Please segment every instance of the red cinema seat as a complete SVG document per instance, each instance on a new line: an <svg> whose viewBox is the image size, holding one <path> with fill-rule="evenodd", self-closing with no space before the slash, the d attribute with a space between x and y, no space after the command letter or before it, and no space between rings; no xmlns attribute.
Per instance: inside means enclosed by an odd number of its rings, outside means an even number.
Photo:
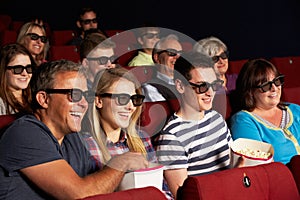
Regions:
<svg viewBox="0 0 300 200"><path fill-rule="evenodd" d="M17 32L13 30L5 30L0 33L0 37L1 45L5 45L11 43L15 43L17 39Z"/></svg>
<svg viewBox="0 0 300 200"><path fill-rule="evenodd" d="M61 45L68 45L75 36L75 34L73 30L53 30L51 34L51 40L50 38L51 44L52 45L56 46Z"/></svg>
<svg viewBox="0 0 300 200"><path fill-rule="evenodd" d="M282 99L287 102L295 103L299 105L300 105L300 86L296 87L286 87L284 86L282 94Z"/></svg>
<svg viewBox="0 0 300 200"><path fill-rule="evenodd" d="M249 59L243 59L241 60L233 60L235 61L230 60L229 63L228 74L238 74L240 71L242 67L248 60Z"/></svg>
<svg viewBox="0 0 300 200"><path fill-rule="evenodd" d="M151 137L155 136L156 134L160 132L166 123L171 114L171 109L170 111L169 103L166 101L160 101L156 102L144 102L143 109L142 113L140 117L140 125L141 129L145 131Z"/></svg>
<svg viewBox="0 0 300 200"><path fill-rule="evenodd" d="M61 46L51 46L49 50L49 59L50 61L55 60L65 59L70 60L77 63L80 62L80 56L77 47L74 45L63 45Z"/></svg>
<svg viewBox="0 0 300 200"><path fill-rule="evenodd" d="M152 68L155 66L133 66L135 67L124 66L125 69L126 67L126 69L131 71L135 76L140 83L141 84L146 83L148 81L152 79L154 73L154 69Z"/></svg>
<svg viewBox="0 0 300 200"><path fill-rule="evenodd" d="M151 187L138 188L120 191L107 194L102 194L84 198L81 200L142 200L140 199L147 200L166 200L166 198L164 194L158 189L150 186Z"/></svg>
<svg viewBox="0 0 300 200"><path fill-rule="evenodd" d="M219 199L226 200L231 200L235 199L242 200L287 200L285 199L294 200L299 199L299 192L292 174L287 166L279 162L273 162L271 163L248 167L234 168L205 175L199 176L191 176L186 179L182 187L179 189L177 194L178 200L215 200Z"/></svg>
<svg viewBox="0 0 300 200"><path fill-rule="evenodd" d="M285 165L289 168L293 175L295 181L298 188L299 194L300 192L300 155L296 155L292 157L289 163L288 163Z"/></svg>
<svg viewBox="0 0 300 200"><path fill-rule="evenodd" d="M10 15L6 14L0 14L0 21L3 26L4 27L1 27L0 31L4 30L8 30L12 21L12 17Z"/></svg>
<svg viewBox="0 0 300 200"><path fill-rule="evenodd" d="M285 80L284 87L293 87L300 86L299 78L300 68L300 56L292 56L288 57L274 57L269 60L279 69L280 73L284 74L285 76Z"/></svg>

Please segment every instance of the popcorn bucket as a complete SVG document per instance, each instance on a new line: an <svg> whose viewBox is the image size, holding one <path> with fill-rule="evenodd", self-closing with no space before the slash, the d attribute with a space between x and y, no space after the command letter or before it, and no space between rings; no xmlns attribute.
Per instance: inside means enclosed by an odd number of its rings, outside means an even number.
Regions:
<svg viewBox="0 0 300 200"><path fill-rule="evenodd" d="M239 157L242 156L245 158L245 166L253 166L261 164L265 164L268 163L273 162L274 150L271 144L255 140L243 138L239 138L235 140L234 140L231 146L231 165L233 168L236 164Z"/></svg>
<svg viewBox="0 0 300 200"><path fill-rule="evenodd" d="M161 165L157 163L150 163L148 168L144 169L142 169L131 172L126 173L121 182L118 188L119 192L121 190L125 190L134 188L138 188L150 186L153 186L161 190L162 190L163 180L163 165Z"/></svg>

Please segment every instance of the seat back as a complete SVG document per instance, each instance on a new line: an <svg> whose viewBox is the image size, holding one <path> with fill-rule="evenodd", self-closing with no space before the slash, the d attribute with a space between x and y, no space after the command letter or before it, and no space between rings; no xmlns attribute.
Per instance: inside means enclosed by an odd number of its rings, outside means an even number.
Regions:
<svg viewBox="0 0 300 200"><path fill-rule="evenodd" d="M1 32L0 35L0 39L1 45L5 45L11 43L15 43L17 39L17 32L13 30L5 30Z"/></svg>
<svg viewBox="0 0 300 200"><path fill-rule="evenodd" d="M155 135L161 131L165 124L166 124L167 120L171 114L171 109L170 109L168 101L158 101L156 102L144 102L143 106L143 110L140 117L140 125L141 129L145 131L151 137L155 136Z"/></svg>
<svg viewBox="0 0 300 200"><path fill-rule="evenodd" d="M285 80L284 87L295 87L300 86L299 78L298 74L300 73L300 56L292 56L288 57L274 57L269 60L279 69L280 73L284 74L285 76Z"/></svg>
<svg viewBox="0 0 300 200"><path fill-rule="evenodd" d="M61 46L51 46L49 50L49 60L51 61L55 60L64 59L70 60L77 63L80 62L80 56L77 47L74 45L63 45Z"/></svg>
<svg viewBox="0 0 300 200"><path fill-rule="evenodd" d="M82 200L128 200L141 200L139 199L148 200L166 200L166 198L164 194L158 189L156 187L150 186L148 187L132 189L121 191L111 193L107 194L102 194L84 198Z"/></svg>
<svg viewBox="0 0 300 200"><path fill-rule="evenodd" d="M299 199L299 195L297 187L292 174L287 166L279 162L271 162L273 163L259 165L250 167L235 168L209 174L200 176L188 177L178 191L178 200L186 200L215 199L230 200L234 199L245 200L263 200L267 199L270 200Z"/></svg>
<svg viewBox="0 0 300 200"><path fill-rule="evenodd" d="M227 73L230 74L238 74L240 71L242 67L248 60L249 59L243 59L241 60L233 60L235 61L231 60L229 62L229 67Z"/></svg>
<svg viewBox="0 0 300 200"><path fill-rule="evenodd" d="M154 66L135 66L133 67L125 66L123 67L127 69L128 70L129 70L134 74L137 79L141 84L145 83L150 80L152 79L153 75L154 72L155 74Z"/></svg>
<svg viewBox="0 0 300 200"><path fill-rule="evenodd" d="M292 157L289 163L286 164L286 165L290 170L292 173L298 189L300 195L300 155L296 155Z"/></svg>
<svg viewBox="0 0 300 200"><path fill-rule="evenodd" d="M288 102L295 103L299 105L300 105L300 86L296 87L284 87L282 91L283 91L282 96L282 100Z"/></svg>
<svg viewBox="0 0 300 200"><path fill-rule="evenodd" d="M75 36L75 34L73 30L53 30L51 34L51 40L50 38L51 45L57 46L60 45L68 45L72 40Z"/></svg>

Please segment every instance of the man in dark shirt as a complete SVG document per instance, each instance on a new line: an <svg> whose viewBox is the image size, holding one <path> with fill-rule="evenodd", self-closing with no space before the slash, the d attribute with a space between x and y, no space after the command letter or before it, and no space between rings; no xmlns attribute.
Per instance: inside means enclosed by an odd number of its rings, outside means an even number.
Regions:
<svg viewBox="0 0 300 200"><path fill-rule="evenodd" d="M64 60L58 60L42 64L33 75L30 84L33 96L32 106L35 113L23 116L15 120L5 131L1 137L0 142L0 199L78 199L98 194L113 192L119 184L127 170L133 170L147 167L148 163L142 154L129 152L113 158L101 171L96 170L94 163L90 159L89 154L83 142L77 133L81 130L81 122L88 106L88 102L93 102L93 94L87 91L87 84L85 74L80 65L70 61Z"/></svg>

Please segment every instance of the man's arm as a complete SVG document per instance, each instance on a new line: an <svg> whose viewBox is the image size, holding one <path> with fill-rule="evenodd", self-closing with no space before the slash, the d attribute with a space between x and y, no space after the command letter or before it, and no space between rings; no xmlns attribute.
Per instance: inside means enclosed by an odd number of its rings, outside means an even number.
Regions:
<svg viewBox="0 0 300 200"><path fill-rule="evenodd" d="M187 169L183 168L181 169L173 169L165 170L164 172L164 176L167 182L169 188L171 192L175 198L176 200L177 191L179 187L183 185L183 183L187 177Z"/></svg>
<svg viewBox="0 0 300 200"><path fill-rule="evenodd" d="M40 188L58 199L78 199L93 195L113 192L119 184L127 170L132 170L144 168L148 167L148 161L139 153L127 152L114 158L101 170L85 177L80 177L66 161L62 159L49 162L21 169L21 172L24 174L34 183Z"/></svg>

